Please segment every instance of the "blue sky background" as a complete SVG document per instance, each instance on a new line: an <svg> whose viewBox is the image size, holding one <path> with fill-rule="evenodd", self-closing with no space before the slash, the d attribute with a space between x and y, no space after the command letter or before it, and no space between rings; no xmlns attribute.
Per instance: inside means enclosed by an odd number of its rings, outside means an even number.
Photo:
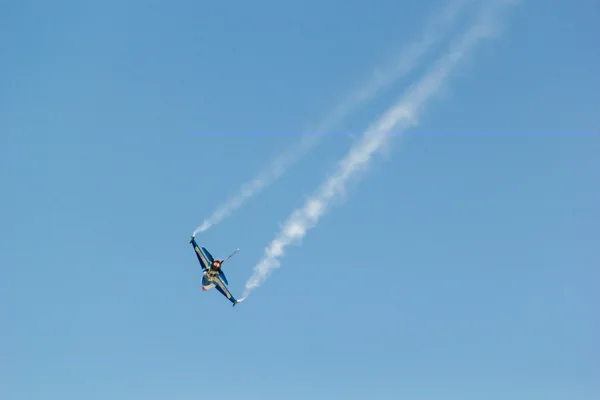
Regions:
<svg viewBox="0 0 600 400"><path fill-rule="evenodd" d="M214 398L247 399L593 399L599 395L597 286L599 274L600 137L573 133L598 131L600 102L599 6L593 1L524 1L504 18L500 37L480 44L427 109L414 134L396 139L390 158L377 160L363 181L306 238L301 247L290 247L279 269L246 302L235 308L215 291L201 293L201 272L187 238L207 215L270 160L297 142L296 135L195 135L191 132L291 132L315 124L377 67L422 32L424 21L445 2L299 2L106 1L100 2L68 1L26 1L5 3L0 21L0 160L2 167L0 254L0 398L15 400ZM231 217L197 238L218 257L242 248L226 269L232 290L237 296L282 220L310 194L355 139L348 134L329 137L282 179ZM339 129L361 131L427 68L428 63L353 115ZM427 61L443 54L440 46Z"/></svg>

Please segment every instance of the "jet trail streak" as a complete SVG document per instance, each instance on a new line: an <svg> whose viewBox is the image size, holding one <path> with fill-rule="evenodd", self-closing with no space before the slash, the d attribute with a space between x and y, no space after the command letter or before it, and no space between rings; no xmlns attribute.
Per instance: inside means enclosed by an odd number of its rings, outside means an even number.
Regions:
<svg viewBox="0 0 600 400"><path fill-rule="evenodd" d="M420 39L409 44L394 62L382 69L378 69L370 81L334 109L332 113L322 121L311 131L315 133L323 133L333 128L357 108L373 99L379 91L389 86L415 68L431 47L444 37L446 33L463 7L474 0L454 0L441 13L427 23L427 27ZM238 193L219 206L213 214L205 219L202 224L194 231L193 235L207 230L231 214L248 200L256 195L283 176L289 167L296 163L318 143L322 136L317 134L307 134L298 144L282 155L278 157L252 180L244 184Z"/></svg>
<svg viewBox="0 0 600 400"><path fill-rule="evenodd" d="M310 228L315 227L319 220L325 213L333 199L343 194L348 182L367 170L369 163L377 152L381 151L393 136L387 133L392 130L403 131L416 123L417 117L426 103L439 89L457 65L479 41L491 35L494 29L492 18L496 7L491 7L483 10L479 20L469 28L466 32L417 84L408 90L404 96L367 129L361 140L353 147L339 163L336 171L324 181L310 199L300 208L293 212L283 225L280 232L265 250L265 255L254 268L254 273L247 282L243 296L245 298L266 279L271 271L280 266L279 258L284 255L284 250L289 244L300 242ZM498 6L509 3L505 1L494 2L493 6Z"/></svg>

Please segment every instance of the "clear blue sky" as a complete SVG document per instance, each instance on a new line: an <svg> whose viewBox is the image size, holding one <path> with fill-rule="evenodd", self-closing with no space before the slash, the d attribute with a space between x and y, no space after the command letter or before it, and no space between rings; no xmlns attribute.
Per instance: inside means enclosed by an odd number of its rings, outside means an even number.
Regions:
<svg viewBox="0 0 600 400"><path fill-rule="evenodd" d="M326 215L300 246L290 247L279 268L247 301L234 309L217 291L201 293L201 271L187 238L206 216L272 158L298 141L295 135L195 135L190 132L291 132L316 123L381 63L422 32L424 22L443 2L362 1L236 2L100 1L26 1L5 3L0 21L0 161L2 169L0 264L0 398L7 400L158 399L488 399L590 399L599 397L598 326L600 136L568 134L598 131L600 103L599 7L595 1L524 1L503 20L501 36L478 46L427 109L414 133L398 139L389 158L378 160L343 204ZM355 139L347 135L329 137L279 181L232 216L197 238L218 257L242 248L226 268L232 292L238 295L283 219L309 195ZM380 114L422 68L347 119L344 129L360 130ZM451 132L447 136L416 133Z"/></svg>

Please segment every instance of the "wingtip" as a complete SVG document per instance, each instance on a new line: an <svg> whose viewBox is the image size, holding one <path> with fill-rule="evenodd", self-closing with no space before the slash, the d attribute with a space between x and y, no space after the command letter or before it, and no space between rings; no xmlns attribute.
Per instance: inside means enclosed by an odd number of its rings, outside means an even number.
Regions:
<svg viewBox="0 0 600 400"><path fill-rule="evenodd" d="M236 300L234 304L233 303L233 307L234 307L238 304L245 300L245 298L241 298L243 299Z"/></svg>

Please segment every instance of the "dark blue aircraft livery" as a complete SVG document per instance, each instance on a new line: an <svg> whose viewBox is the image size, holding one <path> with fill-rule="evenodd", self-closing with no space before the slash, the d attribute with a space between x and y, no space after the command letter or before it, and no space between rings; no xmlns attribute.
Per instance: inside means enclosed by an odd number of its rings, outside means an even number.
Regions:
<svg viewBox="0 0 600 400"><path fill-rule="evenodd" d="M237 253L239 249L234 252L223 261L215 260L208 250L203 247L199 247L193 235L190 240L203 271L202 286L203 291L209 290L215 288L228 299L231 301L234 307L243 300L236 300L227 288L228 282L222 268L223 263Z"/></svg>

